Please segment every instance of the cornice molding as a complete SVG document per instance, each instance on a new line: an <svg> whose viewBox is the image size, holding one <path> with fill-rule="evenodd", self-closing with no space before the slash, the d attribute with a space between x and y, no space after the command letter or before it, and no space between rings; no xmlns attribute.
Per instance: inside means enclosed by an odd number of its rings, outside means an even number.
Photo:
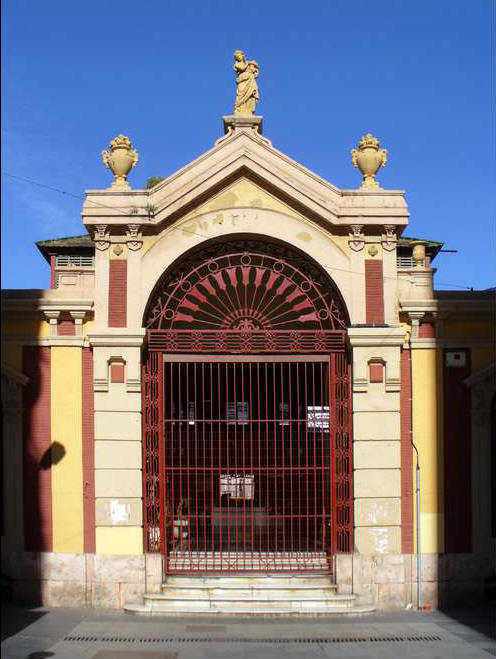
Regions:
<svg viewBox="0 0 496 659"><path fill-rule="evenodd" d="M406 330L402 327L352 327L347 330L348 339L350 344L353 348L357 347L382 346L392 347L397 346L403 346L405 338Z"/></svg>
<svg viewBox="0 0 496 659"><path fill-rule="evenodd" d="M128 331L118 328L108 328L110 329L92 330L87 333L87 337L90 345L96 347L141 347L143 343L146 334L146 330L142 329Z"/></svg>
<svg viewBox="0 0 496 659"><path fill-rule="evenodd" d="M345 195L341 190L266 143L251 131L237 131L229 138L173 174L149 191L122 191L120 200L116 192L88 190L82 213L86 226L93 226L99 223L110 225L124 225L130 221L128 212L133 204L142 207L134 217L134 221L143 222L148 228L160 226L172 215L178 213L196 200L208 196L210 190L215 189L244 169L274 189L278 189L291 200L334 225L345 225L357 221L360 216L360 223L368 225L406 225L409 213L402 191L377 190L371 191L357 190L347 191ZM143 220L146 214L144 209L147 199L155 208L153 217ZM385 200L390 197L390 204ZM100 198L103 205L98 205Z"/></svg>

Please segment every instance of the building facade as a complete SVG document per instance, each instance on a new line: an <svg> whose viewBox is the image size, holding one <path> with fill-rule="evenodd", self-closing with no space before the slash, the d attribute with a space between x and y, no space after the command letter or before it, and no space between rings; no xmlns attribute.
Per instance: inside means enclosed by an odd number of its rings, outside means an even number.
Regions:
<svg viewBox="0 0 496 659"><path fill-rule="evenodd" d="M131 190L115 158L134 159L130 141L120 135L113 144L115 183L108 189L87 191L82 210L85 235L37 243L50 266L50 290L4 290L2 374L4 476L3 567L16 599L55 605L122 607L160 589L168 575L310 573L328 574L342 593L355 593L359 602L387 610L418 604L417 551L421 547L421 604L434 607L480 597L495 571L494 290L461 294L433 289L434 261L443 243L404 238L410 217L403 190L382 190L367 173L361 188L341 190L277 150L262 134L261 117L225 117L225 133L208 152L148 190ZM380 153L376 139L365 136L358 152Z"/></svg>

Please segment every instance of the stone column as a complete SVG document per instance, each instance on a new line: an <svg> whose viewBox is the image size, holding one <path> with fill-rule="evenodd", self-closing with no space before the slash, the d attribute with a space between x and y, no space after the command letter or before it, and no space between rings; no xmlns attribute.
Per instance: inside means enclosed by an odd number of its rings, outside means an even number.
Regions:
<svg viewBox="0 0 496 659"><path fill-rule="evenodd" d="M379 328L349 328L348 335L353 351L353 440L354 474L355 544L359 554L378 554L401 553L401 487L400 452L400 349L404 341L405 331L402 327Z"/></svg>
<svg viewBox="0 0 496 659"><path fill-rule="evenodd" d="M106 554L141 554L143 550L142 535L142 522L141 389L140 385L141 349L145 330L130 331L117 328L90 332L87 336L93 348L94 364L95 466L96 552Z"/></svg>

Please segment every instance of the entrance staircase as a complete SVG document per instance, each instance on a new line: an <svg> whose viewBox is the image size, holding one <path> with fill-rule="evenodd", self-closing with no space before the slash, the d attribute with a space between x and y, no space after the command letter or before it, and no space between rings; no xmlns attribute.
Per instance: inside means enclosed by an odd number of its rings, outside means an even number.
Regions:
<svg viewBox="0 0 496 659"><path fill-rule="evenodd" d="M251 575L210 575L188 576L170 575L162 586L161 592L144 594L144 603L125 605L125 611L130 614L150 616L196 616L200 615L251 616L296 616L361 615L374 612L376 607L357 605L355 596L351 594L340 594L337 586L333 584L329 574L303 572L291 574L272 573Z"/></svg>

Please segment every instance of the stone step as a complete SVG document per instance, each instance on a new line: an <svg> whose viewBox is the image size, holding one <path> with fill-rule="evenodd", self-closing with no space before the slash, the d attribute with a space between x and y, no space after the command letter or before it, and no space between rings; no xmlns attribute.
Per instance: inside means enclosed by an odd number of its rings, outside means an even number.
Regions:
<svg viewBox="0 0 496 659"><path fill-rule="evenodd" d="M214 588L218 587L239 588L281 588L334 587L329 574L315 573L299 573L291 575L276 573L265 573L264 575L252 576L251 574L223 576L219 575L200 575L196 576L186 575L168 575L162 588L174 587L185 588L200 587Z"/></svg>
<svg viewBox="0 0 496 659"><path fill-rule="evenodd" d="M216 587L180 587L170 586L162 587L162 591L161 595L177 598L185 597L189 599L193 598L208 599L226 599L232 596L236 599L278 599L283 598L287 599L308 598L312 599L315 595L322 594L328 597L334 596L337 591L337 586L332 585L302 588L296 587L265 587L261 586L253 587L222 586Z"/></svg>
<svg viewBox="0 0 496 659"><path fill-rule="evenodd" d="M351 607L334 606L330 607L325 606L300 609L286 607L277 609L260 606L252 609L237 608L230 604L225 608L214 608L206 609L191 605L188 609L166 610L156 607L152 608L148 602L144 604L129 604L124 607L125 612L133 615L173 617L186 616L230 616L249 617L253 616L274 617L295 616L293 617L310 616L314 617L341 616L352 617L370 614L376 612L376 607L371 605L355 605Z"/></svg>
<svg viewBox="0 0 496 659"><path fill-rule="evenodd" d="M350 598L354 600L354 595L342 595L336 594L331 588L327 591L322 589L306 590L305 591L280 589L278 590L256 590L252 591L246 590L242 592L234 590L215 589L215 593L210 590L199 590L198 592L186 591L166 590L160 593L145 594L145 599L148 600L166 601L170 600L179 601L203 601L207 602L228 601L319 601L346 601Z"/></svg>

